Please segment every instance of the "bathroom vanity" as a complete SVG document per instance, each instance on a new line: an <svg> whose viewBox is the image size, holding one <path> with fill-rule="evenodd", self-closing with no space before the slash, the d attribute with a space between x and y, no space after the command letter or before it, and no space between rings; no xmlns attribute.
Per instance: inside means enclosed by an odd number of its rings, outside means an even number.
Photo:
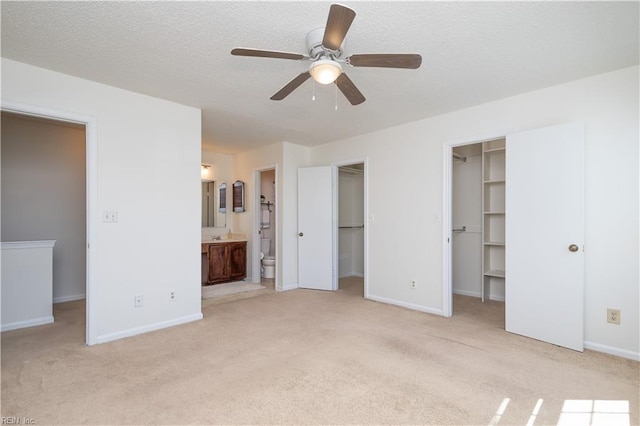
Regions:
<svg viewBox="0 0 640 426"><path fill-rule="evenodd" d="M241 280L246 277L246 248L247 244L246 240L214 240L212 241L202 242L202 255L206 257L206 280L205 285L209 285Z"/></svg>

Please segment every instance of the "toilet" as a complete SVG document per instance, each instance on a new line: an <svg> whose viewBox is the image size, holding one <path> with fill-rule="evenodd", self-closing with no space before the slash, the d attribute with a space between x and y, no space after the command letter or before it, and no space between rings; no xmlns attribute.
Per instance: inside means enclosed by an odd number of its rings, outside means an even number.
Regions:
<svg viewBox="0 0 640 426"><path fill-rule="evenodd" d="M262 238L261 241L261 251L260 255L262 266L262 276L265 278L274 278L275 274L275 256L269 256L271 241L271 239L267 238Z"/></svg>

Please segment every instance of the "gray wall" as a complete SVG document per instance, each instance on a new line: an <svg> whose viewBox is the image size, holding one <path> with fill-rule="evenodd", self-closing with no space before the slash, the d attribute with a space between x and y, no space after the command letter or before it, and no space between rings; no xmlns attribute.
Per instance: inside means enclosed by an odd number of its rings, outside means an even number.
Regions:
<svg viewBox="0 0 640 426"><path fill-rule="evenodd" d="M85 298L86 289L85 267L86 261L86 242L85 129L80 126L2 113L1 132L1 212L2 218L1 231L2 241L19 241L53 239L57 241L53 251L53 303Z"/></svg>

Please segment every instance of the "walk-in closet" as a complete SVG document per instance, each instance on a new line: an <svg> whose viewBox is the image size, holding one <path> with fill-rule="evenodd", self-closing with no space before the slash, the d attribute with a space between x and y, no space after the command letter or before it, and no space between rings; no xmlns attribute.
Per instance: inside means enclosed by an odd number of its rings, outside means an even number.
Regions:
<svg viewBox="0 0 640 426"><path fill-rule="evenodd" d="M477 298L483 302L492 301L504 301L506 276L505 269L505 186L505 165L506 153L505 138L457 147L453 148L452 187L452 286L454 294Z"/></svg>

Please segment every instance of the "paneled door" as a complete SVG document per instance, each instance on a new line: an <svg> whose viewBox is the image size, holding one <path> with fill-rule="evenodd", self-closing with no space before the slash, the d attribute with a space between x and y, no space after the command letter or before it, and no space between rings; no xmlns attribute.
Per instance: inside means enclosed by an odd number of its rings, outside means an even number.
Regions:
<svg viewBox="0 0 640 426"><path fill-rule="evenodd" d="M507 278L505 288L506 330L515 333L579 351L583 350L584 332L584 125L570 123L507 135L506 143L506 236L505 268Z"/></svg>

